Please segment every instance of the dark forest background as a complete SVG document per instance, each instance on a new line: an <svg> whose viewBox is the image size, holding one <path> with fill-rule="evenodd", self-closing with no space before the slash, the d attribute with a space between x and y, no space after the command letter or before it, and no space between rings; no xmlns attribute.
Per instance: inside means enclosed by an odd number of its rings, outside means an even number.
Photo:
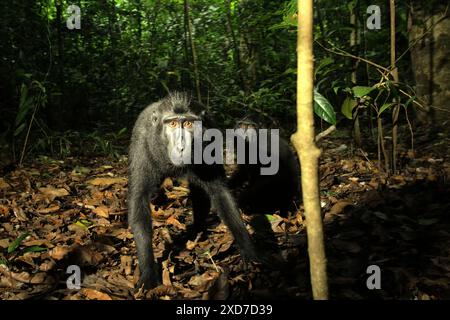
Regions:
<svg viewBox="0 0 450 320"><path fill-rule="evenodd" d="M255 112L264 123L284 128L290 134L295 123L296 24L295 1L188 1L131 0L127 1L58 1L4 1L0 16L0 71L1 141L3 162L17 161L32 154L47 153L57 156L95 151L105 154L115 154L121 138L129 136L129 130L140 109L165 95L170 90L187 90L202 101L215 115L221 125L232 126L235 119ZM328 122L335 123L333 112L337 113L338 127L353 127L356 118L363 117L363 136L373 137L368 143L376 146L377 110L383 123L389 125L393 106L382 107L398 97L403 106L399 123L407 126L407 118L416 125L417 113L422 122L431 127L448 120L448 109L445 103L448 97L448 23L446 7L444 2L398 1L396 9L396 46L399 81L395 85L373 64L365 63L363 59L388 68L390 64L390 48L389 7L386 1L350 1L342 2L315 0L315 84L317 91L331 103L319 115ZM367 30L366 21L370 15L365 11L369 5L380 5L381 29ZM71 3L81 7L81 29L68 29L66 23L72 13L66 11ZM359 91L360 87L372 87L372 91ZM361 138L357 136L356 142L361 145Z"/></svg>

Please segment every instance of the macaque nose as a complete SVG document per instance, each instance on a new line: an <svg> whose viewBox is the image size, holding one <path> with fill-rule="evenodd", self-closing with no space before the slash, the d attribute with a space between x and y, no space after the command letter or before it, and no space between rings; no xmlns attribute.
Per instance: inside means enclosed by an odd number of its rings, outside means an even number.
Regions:
<svg viewBox="0 0 450 320"><path fill-rule="evenodd" d="M184 137L180 137L179 141L178 142L175 147L176 147L177 152L182 153L185 149L185 141Z"/></svg>
<svg viewBox="0 0 450 320"><path fill-rule="evenodd" d="M184 151L184 144L179 144L176 149L177 149L178 152L181 153Z"/></svg>

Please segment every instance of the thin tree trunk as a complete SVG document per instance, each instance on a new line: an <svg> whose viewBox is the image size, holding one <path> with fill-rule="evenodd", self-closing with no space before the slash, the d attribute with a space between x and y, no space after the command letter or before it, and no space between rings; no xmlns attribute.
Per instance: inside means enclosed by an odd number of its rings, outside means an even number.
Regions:
<svg viewBox="0 0 450 320"><path fill-rule="evenodd" d="M236 72L238 75L241 87L244 87L246 90L245 86L245 82L243 76L243 72L240 54L240 49L238 44L236 38L235 32L233 27L231 9L231 0L226 0L224 1L226 12L228 33L229 33L232 39L233 50L234 52L234 57L236 64Z"/></svg>
<svg viewBox="0 0 450 320"><path fill-rule="evenodd" d="M352 30L350 36L350 47L353 54L358 55L355 51L355 47L357 43L357 36L356 29L357 31L355 7L351 7L350 14L350 23ZM357 111L353 113L353 133L355 142L358 147L361 147L361 134L359 120L359 112ZM353 67L352 65L351 81L354 86L357 82L357 72L356 72L359 60L352 60Z"/></svg>
<svg viewBox="0 0 450 320"><path fill-rule="evenodd" d="M398 74L398 70L396 66L396 39L395 35L396 29L395 24L396 20L395 13L395 0L390 0L390 54L391 72L394 82L398 83L399 79ZM393 125L392 132L392 170L395 175L397 168L397 157L398 127L398 119L400 108L399 99L396 96L395 100L396 104L393 109L392 118Z"/></svg>
<svg viewBox="0 0 450 320"><path fill-rule="evenodd" d="M198 69L197 56L195 44L193 39L192 30L192 25L190 19L189 8L189 4L188 0L184 0L185 22L187 29L189 45L190 45L192 56L192 63L193 67L195 84L197 96L198 101L201 102L200 82Z"/></svg>
<svg viewBox="0 0 450 320"><path fill-rule="evenodd" d="M386 172L389 172L390 168L389 163L389 158L385 147L382 122L380 115L377 116L378 136L378 153L379 165L381 168L381 156L380 149L382 153L384 158Z"/></svg>
<svg viewBox="0 0 450 320"><path fill-rule="evenodd" d="M301 178L304 204L307 226L308 249L310 261L311 282L314 299L321 300L328 299L328 290L326 266L326 260L323 237L323 232L319 193L318 160L320 156L320 151L316 146L314 141L315 137L314 127L313 102L313 0L298 1L298 31L297 54L297 132L290 138L300 158L301 170Z"/></svg>
<svg viewBox="0 0 450 320"><path fill-rule="evenodd" d="M62 27L63 23L62 18L62 5L61 0L55 1L56 9L57 40L58 52L57 59L58 67L57 65L58 79L58 83L60 94L58 97L58 109L52 114L55 118L56 123L64 122L63 120L65 114L64 109L63 102L65 98L64 95L64 51L63 40Z"/></svg>

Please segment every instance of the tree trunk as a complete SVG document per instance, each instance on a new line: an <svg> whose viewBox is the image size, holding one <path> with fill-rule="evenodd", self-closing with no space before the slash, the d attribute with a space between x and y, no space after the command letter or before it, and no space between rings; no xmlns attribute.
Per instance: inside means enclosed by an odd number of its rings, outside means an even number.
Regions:
<svg viewBox="0 0 450 320"><path fill-rule="evenodd" d="M65 122L64 115L66 116L68 115L64 113L65 109L63 103L65 99L64 92L65 92L64 85L64 50L62 28L63 24L62 17L62 5L61 0L57 0L55 3L56 9L57 40L57 45L58 49L57 60L58 87L59 87L60 94L57 99L58 99L57 104L58 108L52 112L53 123L63 123L63 128Z"/></svg>
<svg viewBox="0 0 450 320"><path fill-rule="evenodd" d="M396 65L396 24L395 0L390 0L390 65L391 73L394 83L398 83L399 79L398 72ZM398 119L400 108L399 99L396 97L394 101L396 104L393 109L392 118L393 127L392 128L392 170L394 174L396 174L397 168L397 159L398 123Z"/></svg>
<svg viewBox="0 0 450 320"><path fill-rule="evenodd" d="M416 86L416 92L418 96L426 106L426 110L418 109L418 118L421 124L430 125L437 125L448 131L450 120L450 108L448 102L450 99L450 61L448 58L450 55L450 21L448 13L447 3L436 4L432 6L421 1L412 1L410 8L409 19L409 40L411 48L411 57Z"/></svg>
<svg viewBox="0 0 450 320"><path fill-rule="evenodd" d="M190 19L189 8L189 4L188 0L184 0L185 25L186 25L189 44L191 49L192 57L192 62L195 81L195 84L197 96L197 100L202 103L200 87L200 82L198 69L197 56L195 44L193 38L192 31L192 27Z"/></svg>
<svg viewBox="0 0 450 320"><path fill-rule="evenodd" d="M315 144L313 104L313 0L303 0L298 2L298 31L297 56L297 132L290 138L300 158L301 170L301 177L303 197L307 227L308 250L310 261L311 282L314 299L321 300L328 299L328 289L326 267L326 260L323 237L323 232L319 191L318 162L320 151Z"/></svg>
<svg viewBox="0 0 450 320"><path fill-rule="evenodd" d="M233 27L231 9L231 0L225 0L224 2L226 11L227 23L227 29L232 39L232 42L234 54L234 59L236 63L236 73L240 82L241 87L243 87L247 90L245 82L243 76L243 70L241 60L241 55L239 45L238 45L234 29Z"/></svg>

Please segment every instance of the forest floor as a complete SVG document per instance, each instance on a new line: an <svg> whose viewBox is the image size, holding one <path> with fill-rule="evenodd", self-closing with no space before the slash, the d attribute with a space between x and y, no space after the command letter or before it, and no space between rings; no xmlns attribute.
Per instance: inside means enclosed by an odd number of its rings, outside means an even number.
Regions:
<svg viewBox="0 0 450 320"><path fill-rule="evenodd" d="M133 291L138 275L135 246L126 222L126 157L113 161L103 158L67 158L62 161L41 157L8 173L0 181L0 299L226 299L311 299L305 222L302 205L296 214L283 218L276 215L243 216L259 246L274 257L272 267L253 264L244 269L239 253L227 228L212 214L206 239L193 236L187 231L192 223L192 212L188 199L188 189L184 182L166 179L161 195L152 203L154 222L154 251L161 269L162 285L148 292ZM442 136L436 144L425 143L416 145L416 155L406 151L402 154L399 174L388 176L377 169L376 155L363 153L361 149L352 149L345 139L334 133L321 141L320 146L323 150L320 167L322 204L331 299L450 299L450 161L448 151L449 139ZM366 281L371 274L366 271L370 265L377 265L381 272L381 290L369 290ZM66 273L69 265L80 266L82 281L81 290L67 288L72 272Z"/></svg>

